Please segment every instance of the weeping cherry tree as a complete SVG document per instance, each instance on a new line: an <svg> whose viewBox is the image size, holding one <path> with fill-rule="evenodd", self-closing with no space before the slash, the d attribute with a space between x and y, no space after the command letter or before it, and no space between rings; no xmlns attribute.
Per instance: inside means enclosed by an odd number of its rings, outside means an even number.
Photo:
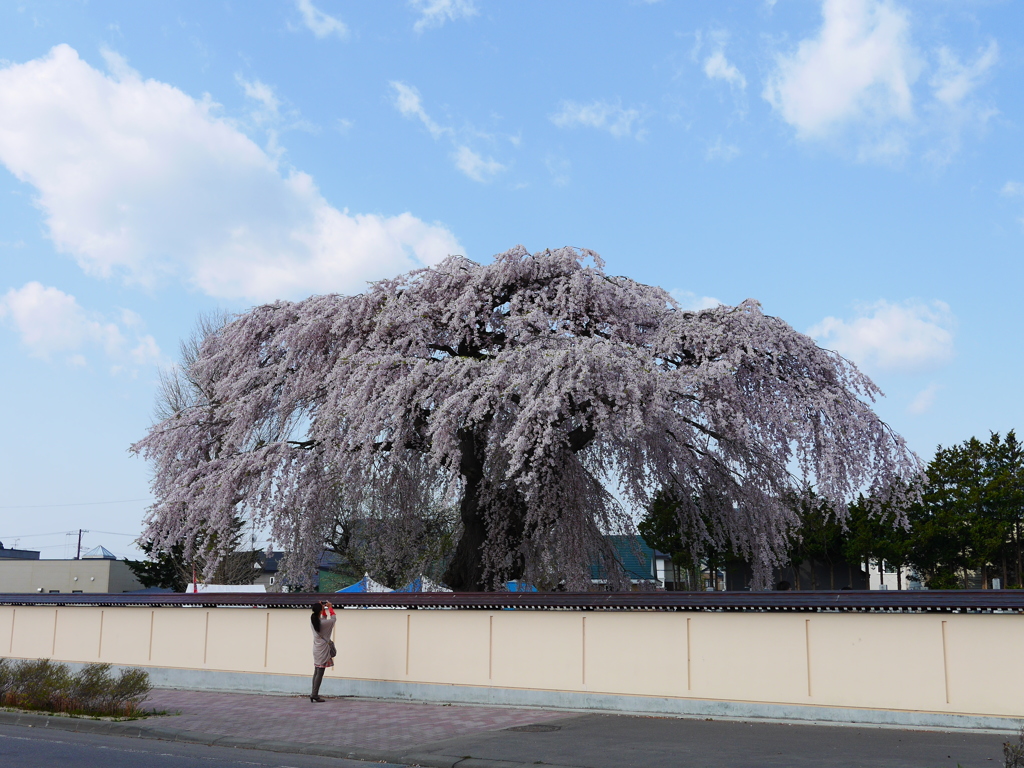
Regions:
<svg viewBox="0 0 1024 768"><path fill-rule="evenodd" d="M607 274L597 253L570 248L531 254L518 246L483 266L455 255L432 267L375 283L359 296L325 295L257 307L221 326L210 326L169 387L177 401L132 449L154 463L154 502L144 535L163 547L189 542L193 531L226 531L241 513L269 531L277 547L292 553L286 566L293 575L309 574L340 513L373 520L386 552L388 531L409 530L402 522L447 504L457 508L462 527L444 581L457 590L487 590L515 576L577 590L589 585L589 564L600 558L609 565L612 587L626 585L605 534L634 532L633 510L645 508L660 490L680 499L676 514L695 551L714 539L751 561L759 588L786 556L789 532L799 522L785 500L810 483L841 517L858 491L883 498L920 472L920 461L870 407L880 390L851 363L762 311L757 301L694 311L681 309L665 290Z"/></svg>

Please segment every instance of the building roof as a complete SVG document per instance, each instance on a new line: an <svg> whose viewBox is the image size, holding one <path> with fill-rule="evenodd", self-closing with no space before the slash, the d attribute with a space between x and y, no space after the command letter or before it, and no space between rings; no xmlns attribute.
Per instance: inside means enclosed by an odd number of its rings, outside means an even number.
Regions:
<svg viewBox="0 0 1024 768"><path fill-rule="evenodd" d="M628 578L633 581L650 581L655 579L654 561L654 550L639 536L611 535L605 537L613 546L616 559L622 566ZM602 562L593 562L590 569L592 580L599 581L607 580L608 570Z"/></svg>
<svg viewBox="0 0 1024 768"><path fill-rule="evenodd" d="M94 559L117 560L117 557L103 546L98 546L81 556L81 559Z"/></svg>
<svg viewBox="0 0 1024 768"><path fill-rule="evenodd" d="M40 559L40 551L5 548L0 544L0 559L23 560L36 560Z"/></svg>

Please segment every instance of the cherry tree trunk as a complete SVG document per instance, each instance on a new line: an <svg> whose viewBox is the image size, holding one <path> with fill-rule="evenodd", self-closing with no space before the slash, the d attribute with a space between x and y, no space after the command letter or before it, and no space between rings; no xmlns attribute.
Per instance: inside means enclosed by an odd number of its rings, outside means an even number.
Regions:
<svg viewBox="0 0 1024 768"><path fill-rule="evenodd" d="M512 517L501 532L492 530L484 500L483 487L486 481L484 472L486 436L483 430L464 430L460 435L461 460L460 471L465 483L464 494L460 506L460 513L463 531L443 578L444 582L454 591L487 591L493 588L493 579L489 577L483 555L485 544L496 534L502 534L514 549L523 539L523 513L521 499L515 491L509 490L514 509ZM522 574L522 562L515 562L513 568L505 574L508 578L519 578Z"/></svg>

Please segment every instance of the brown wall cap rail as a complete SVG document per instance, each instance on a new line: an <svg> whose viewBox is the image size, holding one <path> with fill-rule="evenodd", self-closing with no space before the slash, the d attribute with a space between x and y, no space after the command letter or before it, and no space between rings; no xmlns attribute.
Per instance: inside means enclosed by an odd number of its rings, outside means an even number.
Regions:
<svg viewBox="0 0 1024 768"><path fill-rule="evenodd" d="M979 613L1024 613L1024 590L915 590L910 591L674 592L597 592L575 593L507 592L468 593L250 593L154 594L0 594L0 606L40 606L249 607L308 608L312 603L329 599L335 606L345 608L366 607L399 609L538 610L671 611L818 612Z"/></svg>

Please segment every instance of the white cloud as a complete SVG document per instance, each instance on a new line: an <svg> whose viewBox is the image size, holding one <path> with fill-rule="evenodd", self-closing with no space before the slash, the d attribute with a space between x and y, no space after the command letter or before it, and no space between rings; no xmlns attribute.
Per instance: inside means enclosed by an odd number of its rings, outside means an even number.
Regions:
<svg viewBox="0 0 1024 768"><path fill-rule="evenodd" d="M86 358L81 350L92 347L99 348L108 359L140 365L154 364L162 360L159 347L151 335L141 333L141 318L129 310L122 310L119 323L83 309L74 297L56 288L44 286L38 282L30 282L19 289L11 289L0 298L0 318L11 322L32 356L48 360L55 355L67 355L66 360L72 366L86 365Z"/></svg>
<svg viewBox="0 0 1024 768"><path fill-rule="evenodd" d="M865 367L906 372L911 372L931 369L949 362L954 353L953 332L955 319L948 305L940 301L928 303L913 301L895 304L883 300L861 308L860 316L848 321L829 316L808 330L808 334L824 346L835 350L856 363Z"/></svg>
<svg viewBox="0 0 1024 768"><path fill-rule="evenodd" d="M746 88L746 80L742 73L735 66L727 61L723 50L717 50L704 61L704 73L710 80L718 79L727 82L730 86L742 90Z"/></svg>
<svg viewBox="0 0 1024 768"><path fill-rule="evenodd" d="M505 166L491 158L484 158L466 146L462 145L457 147L454 155L456 167L468 177L479 182L488 182L497 174L505 170Z"/></svg>
<svg viewBox="0 0 1024 768"><path fill-rule="evenodd" d="M909 13L884 0L826 0L823 4L823 24L817 37L803 40L794 52L777 56L774 69L768 79L762 94L801 138L821 138L850 123L865 122L876 126L909 121L914 117L912 86L921 71L920 59L910 43Z"/></svg>
<svg viewBox="0 0 1024 768"><path fill-rule="evenodd" d="M506 170L506 166L491 157L484 157L464 143L460 141L454 129L439 123L432 119L423 106L421 94L415 87L399 81L390 82L394 107L405 117L419 120L435 140L446 137L452 142L453 148L452 158L457 169L472 180L483 183L491 181L496 175Z"/></svg>
<svg viewBox="0 0 1024 768"><path fill-rule="evenodd" d="M559 111L550 116L550 120L559 128L569 128L581 126L606 130L616 138L633 136L633 124L640 120L640 112L634 109L623 109L620 105L601 100L594 101L588 104L568 100L561 102ZM638 132L637 138L641 137Z"/></svg>
<svg viewBox="0 0 1024 768"><path fill-rule="evenodd" d="M142 78L125 65L117 77L106 76L82 61L71 47L62 44L42 58L0 69L0 161L19 179L34 186L52 240L60 251L71 254L87 273L104 277L119 275L127 281L151 285L166 275L178 276L211 296L257 300L299 297L314 292L359 290L367 281L435 262L462 249L450 231L439 224L428 224L407 213L392 217L339 211L327 203L308 174L284 167L226 120L218 118L211 99L197 100L167 84Z"/></svg>
<svg viewBox="0 0 1024 768"><path fill-rule="evenodd" d="M676 300L682 309L692 311L715 308L723 304L719 299L707 296L700 296L691 291L687 291L679 289L670 290L670 295Z"/></svg>
<svg viewBox="0 0 1024 768"><path fill-rule="evenodd" d="M916 143L922 144L922 157L936 165L946 164L960 150L962 134L969 129L981 131L998 110L977 96L980 88L999 59L999 46L993 39L968 62L946 46L936 48L925 58L911 41L911 14L893 0L822 0L823 23L816 36L802 40L794 51L778 55L761 94L802 140L847 139L859 160L898 161L907 155ZM917 85L926 69L930 73L925 84Z"/></svg>
<svg viewBox="0 0 1024 768"><path fill-rule="evenodd" d="M907 408L908 412L915 415L920 415L930 410L934 404L939 389L939 385L933 382L917 394L909 404Z"/></svg>
<svg viewBox="0 0 1024 768"><path fill-rule="evenodd" d="M427 28L443 26L447 21L453 21L462 18L469 18L479 14L474 0L409 0L409 5L419 12L420 16L414 25L414 32L421 33Z"/></svg>
<svg viewBox="0 0 1024 768"><path fill-rule="evenodd" d="M348 36L348 30L345 24L340 20L325 13L314 6L311 0L296 0L296 6L302 16L303 22L308 29L313 32L316 37L322 39L332 35L335 35L343 39Z"/></svg>

